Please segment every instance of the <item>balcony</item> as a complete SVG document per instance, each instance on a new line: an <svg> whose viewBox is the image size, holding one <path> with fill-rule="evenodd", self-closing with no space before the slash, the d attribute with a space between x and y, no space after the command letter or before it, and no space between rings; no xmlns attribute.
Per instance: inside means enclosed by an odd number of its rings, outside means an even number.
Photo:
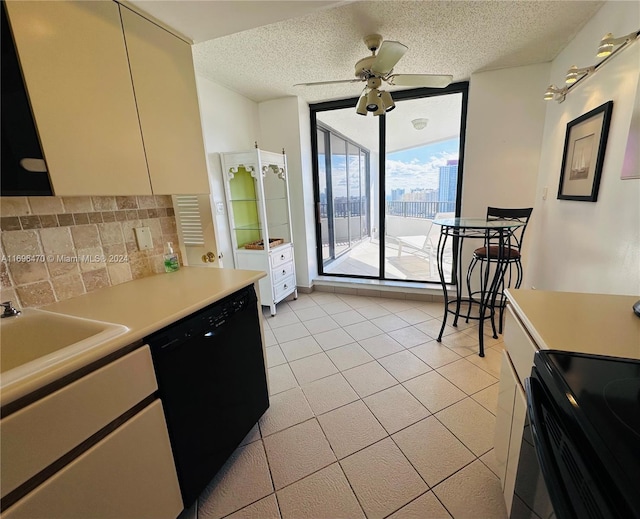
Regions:
<svg viewBox="0 0 640 519"><path fill-rule="evenodd" d="M386 205L385 268L385 279L439 282L436 260L436 250L440 228L431 224L436 214L455 211L455 202L388 201ZM335 237L335 259L327 261L329 254L329 243L323 243L324 273L329 274L341 274L353 276L379 276L379 253L380 241L377 232L370 232L366 224L369 220L358 201L334 205L333 229ZM450 243L444 255L445 279L450 279L452 264ZM321 204L321 224L323 228L323 236L328 236L327 228L328 224L326 204ZM415 238L408 241L402 239L409 236Z"/></svg>

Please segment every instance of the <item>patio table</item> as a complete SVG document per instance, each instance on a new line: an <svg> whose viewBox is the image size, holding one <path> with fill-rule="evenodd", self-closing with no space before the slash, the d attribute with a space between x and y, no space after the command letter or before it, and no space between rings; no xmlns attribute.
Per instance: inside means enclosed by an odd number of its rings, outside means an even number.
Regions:
<svg viewBox="0 0 640 519"><path fill-rule="evenodd" d="M441 342L449 313L454 315L453 327L457 327L463 302L467 304L469 309L466 319L479 320L479 356L484 358L484 323L487 312L491 320L494 339L498 337L494 321L495 306L505 271L508 265L506 252L511 245L511 237L515 229L524 225L524 222L473 217L436 219L432 223L440 226L440 235L436 251L438 273L443 290L445 301L444 317L437 341ZM463 275L461 258L463 245L466 239L482 239L487 250L491 246L498 246L498 258L487 257L488 265L480 279L479 298L475 298L469 293L465 298L462 293L462 283ZM444 275L443 262L444 252L449 238L453 238L453 269L456 292L450 299ZM470 310L473 305L479 306L478 315L470 315ZM493 275L489 274L493 269Z"/></svg>

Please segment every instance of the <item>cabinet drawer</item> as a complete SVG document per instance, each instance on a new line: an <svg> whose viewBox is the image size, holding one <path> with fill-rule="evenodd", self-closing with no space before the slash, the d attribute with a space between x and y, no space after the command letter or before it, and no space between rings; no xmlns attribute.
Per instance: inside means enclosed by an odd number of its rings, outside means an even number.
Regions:
<svg viewBox="0 0 640 519"><path fill-rule="evenodd" d="M0 472L3 497L10 492L154 392L157 388L149 347L144 346L4 418L0 422L0 453L2 461Z"/></svg>
<svg viewBox="0 0 640 519"><path fill-rule="evenodd" d="M293 262L289 262L273 268L272 271L272 279L273 285L277 285L281 283L284 279L289 277L294 274Z"/></svg>
<svg viewBox="0 0 640 519"><path fill-rule="evenodd" d="M524 379L530 377L534 359L534 355L538 348L532 340L510 307L508 307L505 316L504 343L517 374L520 381L520 385L524 387Z"/></svg>
<svg viewBox="0 0 640 519"><path fill-rule="evenodd" d="M182 509L182 502L161 403L157 400L154 402L12 506L3 512L3 519L9 519L45 517L49 519L96 518L175 518Z"/></svg>
<svg viewBox="0 0 640 519"><path fill-rule="evenodd" d="M284 247L277 250L271 252L270 257L271 266L275 268L276 267L284 263L286 263L292 260L292 247L289 245L288 247Z"/></svg>
<svg viewBox="0 0 640 519"><path fill-rule="evenodd" d="M274 301L278 302L288 295L294 291L296 287L295 279L296 278L292 275L281 281L278 285L274 286Z"/></svg>

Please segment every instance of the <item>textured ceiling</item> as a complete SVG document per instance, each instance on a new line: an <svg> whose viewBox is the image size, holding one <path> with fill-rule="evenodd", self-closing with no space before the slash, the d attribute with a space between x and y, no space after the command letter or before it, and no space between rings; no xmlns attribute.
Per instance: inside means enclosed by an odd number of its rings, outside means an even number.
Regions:
<svg viewBox="0 0 640 519"><path fill-rule="evenodd" d="M277 22L195 44L193 48L197 73L258 102L296 94L309 102L358 96L362 88L360 84L302 87L293 87L295 83L353 78L355 62L370 54L361 40L365 35L378 32L386 39L400 41L410 48L395 68L396 73L452 74L455 81L467 80L473 72L547 62L556 56L604 2L598 1L418 1L385 0L356 2L320 10L304 16ZM206 2L213 11L218 2L213 2ZM164 20L171 25L170 17Z"/></svg>
<svg viewBox="0 0 640 519"><path fill-rule="evenodd" d="M126 3L132 4L135 8L163 22L182 36L194 42L200 42L310 13L322 9L343 4L345 1L309 0L146 0L122 0Z"/></svg>

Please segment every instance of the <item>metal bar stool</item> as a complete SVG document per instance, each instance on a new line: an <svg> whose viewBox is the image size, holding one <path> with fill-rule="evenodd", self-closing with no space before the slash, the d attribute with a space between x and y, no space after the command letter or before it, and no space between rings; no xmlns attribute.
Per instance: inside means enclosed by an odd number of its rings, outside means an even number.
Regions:
<svg viewBox="0 0 640 519"><path fill-rule="evenodd" d="M500 283L494 299L491 303L492 309L499 308L499 333L502 334L504 309L506 305L506 300L503 289L511 287L514 275L513 271L515 267L515 279L514 288L519 288L522 282L523 273L521 261L521 249L526 228L533 208L503 208L487 207L487 220L517 220L525 223L524 226L516 228L511 236L506 250L502 251L502 257L505 267L500 279ZM484 275L483 269L488 268L487 260L496 260L501 252L499 246L490 244L488 248L486 246L475 249L467 271L466 281L468 294L471 299L480 292L471 290L471 281L474 269L479 265L480 275ZM494 312L491 312L491 318L495 334ZM466 317L468 322L471 309L471 304Z"/></svg>

